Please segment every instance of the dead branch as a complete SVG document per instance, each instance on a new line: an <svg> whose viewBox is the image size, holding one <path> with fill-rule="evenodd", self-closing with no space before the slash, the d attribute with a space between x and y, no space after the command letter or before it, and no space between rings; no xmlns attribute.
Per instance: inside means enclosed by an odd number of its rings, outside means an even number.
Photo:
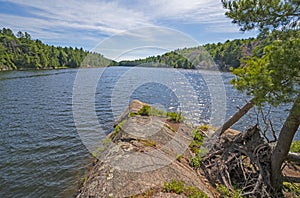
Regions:
<svg viewBox="0 0 300 198"><path fill-rule="evenodd" d="M300 183L300 178L298 177L296 177L284 176L283 179L285 182L298 183Z"/></svg>
<svg viewBox="0 0 300 198"><path fill-rule="evenodd" d="M300 154L298 153L289 152L286 159L287 161L296 162L300 162Z"/></svg>
<svg viewBox="0 0 300 198"><path fill-rule="evenodd" d="M227 121L219 128L217 130L215 134L219 136L221 135L234 124L238 121L239 121L241 117L242 117L254 106L254 102L252 98L246 105L245 105L237 112Z"/></svg>

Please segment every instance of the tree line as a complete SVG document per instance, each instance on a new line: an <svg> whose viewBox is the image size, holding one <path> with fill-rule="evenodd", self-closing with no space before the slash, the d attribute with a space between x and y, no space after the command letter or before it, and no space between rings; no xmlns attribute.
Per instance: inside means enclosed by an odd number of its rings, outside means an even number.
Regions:
<svg viewBox="0 0 300 198"><path fill-rule="evenodd" d="M228 71L232 68L238 68L241 64L241 59L245 59L249 56L262 54L263 46L270 44L271 40L266 38L256 38L229 40L223 43L211 44L190 48L178 49L174 51L168 52L162 55L148 57L143 59L139 59L131 61L128 60L117 62L107 59L100 54L86 51L81 48L61 47L50 46L37 39L35 40L31 38L30 34L26 32L24 33L19 31L16 35L9 28L3 28L0 32L0 70L38 69L68 68L89 67L120 66L134 66L141 65L145 66L164 67L191 69L209 69L215 67L222 71Z"/></svg>
<svg viewBox="0 0 300 198"><path fill-rule="evenodd" d="M246 58L250 56L262 56L263 52L263 48L272 42L272 37L260 37L256 38L228 40L223 43L204 44L206 45L190 48L178 49L174 51L166 53L162 55L155 56L151 56L143 59L121 61L116 65L123 66L132 66L143 65L147 66L179 68L188 69L210 69L214 67L222 71L229 71L233 69L237 68L241 66L241 60Z"/></svg>
<svg viewBox="0 0 300 198"><path fill-rule="evenodd" d="M32 39L30 34L26 32L24 33L20 31L15 35L11 29L7 28L3 28L0 32L0 70L36 69L49 69L65 67L70 68L76 68L81 66L86 67L90 66L94 67L105 66L109 65L111 61L105 58L100 54L86 51L81 48L64 47L60 47L50 46L41 42L40 40L36 39L37 40Z"/></svg>
<svg viewBox="0 0 300 198"><path fill-rule="evenodd" d="M260 37L256 38L228 40L223 43L206 44L202 46L191 48L178 49L161 55L148 57L143 59L131 60L126 60L118 62L110 60L98 53L90 52L86 51L81 48L61 47L50 46L37 39L33 40L28 32L23 33L19 31L15 36L13 31L7 28L3 28L0 32L0 70L39 69L71 68L86 67L122 66L138 66L165 67L189 69L209 69L216 68L222 71L228 71L240 67L244 59L250 56L254 56L261 57L263 53L263 48L272 42L272 37Z"/></svg>

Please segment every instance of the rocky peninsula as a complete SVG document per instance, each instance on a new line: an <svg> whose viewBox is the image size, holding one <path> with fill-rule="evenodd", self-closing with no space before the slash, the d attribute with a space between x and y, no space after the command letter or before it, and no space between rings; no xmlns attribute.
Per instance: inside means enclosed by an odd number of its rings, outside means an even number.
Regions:
<svg viewBox="0 0 300 198"><path fill-rule="evenodd" d="M172 113L167 113L157 110L142 102L136 100L132 101L127 110L123 113L115 124L113 132L109 134L103 145L97 154L97 161L85 181L76 198L87 197L216 197L217 192L205 178L200 169L195 169L191 163L191 159L195 159L195 150L199 149L201 145L197 146L197 142L194 137L196 130L189 125L183 122L180 114Z"/></svg>

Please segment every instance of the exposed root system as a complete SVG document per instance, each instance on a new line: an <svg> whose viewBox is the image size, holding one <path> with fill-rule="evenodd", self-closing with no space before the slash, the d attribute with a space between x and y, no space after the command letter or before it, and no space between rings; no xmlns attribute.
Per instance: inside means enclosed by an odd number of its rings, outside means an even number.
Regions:
<svg viewBox="0 0 300 198"><path fill-rule="evenodd" d="M270 186L270 172L271 168L270 166L271 148L269 144L264 141L263 137L260 136L260 132L257 126L254 126L246 131L245 133L241 133L235 136L228 136L225 134L220 137L218 141L206 156L202 160L202 168L208 178L212 184L216 184L216 183L224 185L231 190L238 188L242 190L242 197L272 197L272 190Z"/></svg>

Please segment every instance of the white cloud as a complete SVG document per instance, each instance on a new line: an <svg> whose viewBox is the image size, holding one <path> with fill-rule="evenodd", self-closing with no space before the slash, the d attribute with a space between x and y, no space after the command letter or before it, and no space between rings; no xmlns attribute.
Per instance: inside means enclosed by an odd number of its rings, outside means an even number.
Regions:
<svg viewBox="0 0 300 198"><path fill-rule="evenodd" d="M68 27L97 30L101 31L101 33L113 34L118 33L126 29L146 24L149 24L149 22L143 14L120 7L117 2L112 2L96 1L92 3L88 3L82 0L72 1L55 0L49 1L12 0L11 0L9 1L23 5L37 8L40 10L28 10L33 14L37 16L40 20L44 20L46 23L50 21L59 27Z"/></svg>
<svg viewBox="0 0 300 198"><path fill-rule="evenodd" d="M106 1L90 0L92 1L76 0L72 1L68 0L35 1L29 0L8 0L7 2L18 4L24 6L33 17L16 16L19 13L5 14L0 14L0 24L5 27L10 27L15 31L20 30L29 32L35 37L44 41L55 42L63 41L73 43L77 42L79 46L81 45L79 39L83 42L87 42L89 46L97 44L101 39L133 29L158 25L162 24L168 26L168 21L177 24L183 23L199 25L206 24L207 28L203 30L212 31L237 32L238 29L230 26L230 20L224 16L224 10L219 0L190 0L186 1L178 0L148 0L142 1L122 0ZM138 35L152 39L151 34Z"/></svg>
<svg viewBox="0 0 300 198"><path fill-rule="evenodd" d="M76 43L89 49L94 45L101 41L105 36L109 36L123 32L125 30L138 27L152 25L152 24L142 13L122 7L116 2L107 2L101 1L87 2L82 0L72 1L55 0L51 1L41 1L19 0L9 0L9 2L21 5L27 9L26 11L35 17L29 17L17 16L18 13L6 14L0 14L0 24L4 27L9 27L16 31L26 31L31 33L33 37L38 38L46 42L53 43L59 43L58 40L71 43ZM86 33L93 31L93 35L87 36ZM91 42L92 39L95 42Z"/></svg>
<svg viewBox="0 0 300 198"><path fill-rule="evenodd" d="M212 23L215 21L228 21L224 15L225 11L222 6L221 2L217 0L189 0L185 1L179 0L151 0L146 3L143 0L138 6L137 4L136 9L141 9L142 7L143 12L152 17L152 19L157 20L161 19L174 20L189 23Z"/></svg>

